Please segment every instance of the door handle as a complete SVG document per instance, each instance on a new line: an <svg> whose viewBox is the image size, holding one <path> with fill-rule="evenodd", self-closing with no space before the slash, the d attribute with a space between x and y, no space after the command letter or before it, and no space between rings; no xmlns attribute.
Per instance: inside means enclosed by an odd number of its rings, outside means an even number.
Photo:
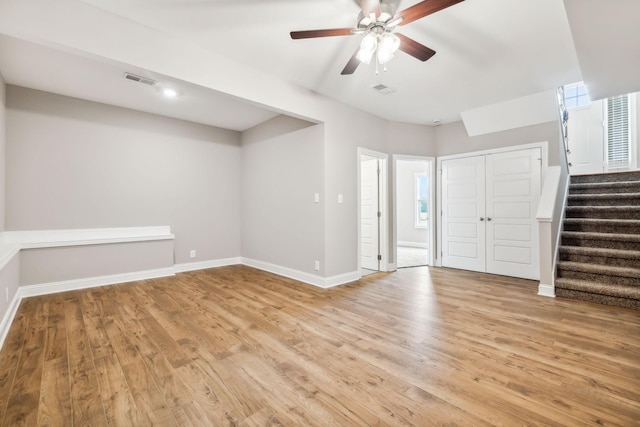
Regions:
<svg viewBox="0 0 640 427"><path fill-rule="evenodd" d="M480 217L480 219L479 217L480 221L484 221L484 217Z"/></svg>
<svg viewBox="0 0 640 427"><path fill-rule="evenodd" d="M493 219L491 217L487 217L487 221L491 221Z"/></svg>

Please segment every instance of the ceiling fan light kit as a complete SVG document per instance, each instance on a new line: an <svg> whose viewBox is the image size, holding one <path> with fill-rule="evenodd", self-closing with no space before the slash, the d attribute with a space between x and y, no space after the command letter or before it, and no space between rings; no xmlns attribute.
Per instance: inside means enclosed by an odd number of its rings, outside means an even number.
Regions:
<svg viewBox="0 0 640 427"><path fill-rule="evenodd" d="M393 58L396 51L400 50L412 56L421 61L425 61L432 57L437 52L400 33L392 34L397 26L404 25L461 2L465 0L424 0L402 11L395 13L393 9L394 0L359 0L361 10L358 15L356 28L346 28L298 31L292 31L290 35L292 39L315 38L322 37L352 35L358 34L364 35L359 47L340 74L344 75L353 74L359 63L369 64L375 53L376 57L376 72L378 64L385 64Z"/></svg>

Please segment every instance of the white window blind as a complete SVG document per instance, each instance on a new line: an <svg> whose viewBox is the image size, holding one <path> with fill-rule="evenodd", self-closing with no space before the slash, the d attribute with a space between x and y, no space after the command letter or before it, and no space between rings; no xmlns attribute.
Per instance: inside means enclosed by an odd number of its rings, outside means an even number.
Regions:
<svg viewBox="0 0 640 427"><path fill-rule="evenodd" d="M612 97L607 99L607 170L626 169L630 168L630 139L629 116L629 97L627 95Z"/></svg>

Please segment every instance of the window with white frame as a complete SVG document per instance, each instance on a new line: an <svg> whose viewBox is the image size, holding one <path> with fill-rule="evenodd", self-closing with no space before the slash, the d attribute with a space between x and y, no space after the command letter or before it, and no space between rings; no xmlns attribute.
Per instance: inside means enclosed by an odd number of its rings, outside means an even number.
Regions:
<svg viewBox="0 0 640 427"><path fill-rule="evenodd" d="M635 145L633 128L634 124L635 105L632 101L633 97L629 95L623 95L608 98L606 102L606 123L605 128L606 138L607 170L626 170L634 167L632 160L634 151L633 149Z"/></svg>
<svg viewBox="0 0 640 427"><path fill-rule="evenodd" d="M583 82L580 82L564 86L564 104L565 108L570 109L589 106L591 102L586 87Z"/></svg>
<svg viewBox="0 0 640 427"><path fill-rule="evenodd" d="M415 228L427 228L428 224L428 178L427 173L417 173L415 176L416 199L415 210Z"/></svg>

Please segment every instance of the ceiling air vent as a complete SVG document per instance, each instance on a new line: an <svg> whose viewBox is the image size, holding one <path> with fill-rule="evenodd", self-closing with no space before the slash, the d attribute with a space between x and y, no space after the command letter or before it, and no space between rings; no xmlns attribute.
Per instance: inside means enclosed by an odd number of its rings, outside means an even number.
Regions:
<svg viewBox="0 0 640 427"><path fill-rule="evenodd" d="M157 84L157 81L144 77L136 75L131 73L125 72L124 77L126 79L141 83L146 85L153 86Z"/></svg>
<svg viewBox="0 0 640 427"><path fill-rule="evenodd" d="M372 89L377 92L384 95L390 94L395 92L396 90L387 86L383 84L378 84L370 87Z"/></svg>

